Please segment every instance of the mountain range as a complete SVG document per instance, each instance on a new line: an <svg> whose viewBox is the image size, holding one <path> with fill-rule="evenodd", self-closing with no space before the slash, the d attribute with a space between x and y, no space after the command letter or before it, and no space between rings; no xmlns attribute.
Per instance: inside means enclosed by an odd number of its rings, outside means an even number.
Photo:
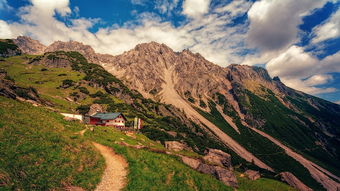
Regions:
<svg viewBox="0 0 340 191"><path fill-rule="evenodd" d="M288 87L280 81L280 77L271 77L265 69L261 67L241 65L230 65L226 67L222 67L208 61L198 53L192 53L189 49L177 53L164 44L154 42L139 44L133 49L116 56L97 53L89 46L75 41L65 42L57 41L48 46L28 37L20 36L12 41L19 49L2 53L4 57L22 54L40 55L26 62L31 65L56 66L60 68L77 65L79 71L84 71L90 80L81 82L92 87L99 87L140 111L147 118L146 114L152 112L170 119L163 125L151 124L141 131L150 139L162 141L177 140L185 143L190 146L192 150L199 153L213 145L230 153L234 159L236 164L245 164L269 174L276 174L289 171L309 187L315 190L336 190L340 188L340 105L306 94ZM98 70L94 65L83 67L70 58L75 56L74 52L79 52L89 62L102 67L105 71ZM49 105L48 101L42 100L38 103ZM200 137L206 141L197 141L197 137ZM107 72L114 76L106 78ZM87 71L88 67L92 68L92 73ZM172 136L174 131L177 136Z"/></svg>

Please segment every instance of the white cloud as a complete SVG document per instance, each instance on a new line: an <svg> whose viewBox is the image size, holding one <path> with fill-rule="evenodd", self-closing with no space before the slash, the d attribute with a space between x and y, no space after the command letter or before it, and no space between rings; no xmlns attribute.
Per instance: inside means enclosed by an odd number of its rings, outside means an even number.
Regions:
<svg viewBox="0 0 340 191"><path fill-rule="evenodd" d="M251 46L258 48L263 51L275 51L286 48L296 41L298 32L298 26L301 22L302 16L305 15L314 9L322 6L325 2L325 0L284 0L286 1L278 0L262 0L254 3L248 12L248 17L250 22L247 40Z"/></svg>
<svg viewBox="0 0 340 191"><path fill-rule="evenodd" d="M179 0L157 0L159 1L155 1L155 8L159 10L161 12L159 13L170 15L175 8L176 8L179 2Z"/></svg>
<svg viewBox="0 0 340 191"><path fill-rule="evenodd" d="M340 99L339 101L338 101L333 102L340 105Z"/></svg>
<svg viewBox="0 0 340 191"><path fill-rule="evenodd" d="M340 37L340 9L335 13L333 14L329 20L325 23L315 28L313 31L316 36L316 37L312 39L313 44L314 43L317 43L331 38L335 38Z"/></svg>
<svg viewBox="0 0 340 191"><path fill-rule="evenodd" d="M309 94L314 94L330 93L335 92L338 90L335 88L330 87L326 88L320 88L312 86L311 86L307 84L302 80L295 78L280 78L283 83L289 87L296 89Z"/></svg>
<svg viewBox="0 0 340 191"><path fill-rule="evenodd" d="M229 13L231 17L239 16L243 14L248 11L252 4L251 2L244 0L235 0L230 3L222 7L217 7L215 11L219 13L223 13L225 12Z"/></svg>
<svg viewBox="0 0 340 191"><path fill-rule="evenodd" d="M271 59L267 64L266 67L268 71L269 71L271 75L276 76L294 77L294 78L298 77L303 78L310 76L312 73L312 69L317 65L318 61L318 60L307 53L305 53L302 47L294 46L292 46L289 48L284 52L275 58Z"/></svg>
<svg viewBox="0 0 340 191"><path fill-rule="evenodd" d="M304 79L305 84L309 86L313 86L322 85L327 83L333 80L333 77L331 75L321 74L316 74L318 75L314 75L305 80Z"/></svg>
<svg viewBox="0 0 340 191"><path fill-rule="evenodd" d="M1 20L0 21L0 37L5 39L12 38L14 37L10 28L10 27L5 21Z"/></svg>
<svg viewBox="0 0 340 191"><path fill-rule="evenodd" d="M197 18L201 16L209 11L210 0L184 0L183 5L183 14L187 15L189 17L193 18Z"/></svg>
<svg viewBox="0 0 340 191"><path fill-rule="evenodd" d="M340 52L334 54L327 57L322 60L319 60L308 53L304 51L302 47L292 46L276 57L272 59L267 63L266 67L268 71L271 76L279 76L282 82L288 86L301 91L312 94L328 93L333 92L338 90L331 87L325 88L320 88L315 86L317 86L326 84L333 80L333 77L326 73L336 72L340 72Z"/></svg>

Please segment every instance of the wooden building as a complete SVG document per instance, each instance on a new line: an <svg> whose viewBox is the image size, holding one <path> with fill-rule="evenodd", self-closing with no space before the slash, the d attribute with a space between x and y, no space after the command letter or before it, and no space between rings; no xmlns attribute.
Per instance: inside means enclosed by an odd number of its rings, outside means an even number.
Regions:
<svg viewBox="0 0 340 191"><path fill-rule="evenodd" d="M89 124L95 125L108 126L112 126L118 128L124 128L125 126L126 119L124 115L121 113L96 113L95 115L91 116L90 117Z"/></svg>

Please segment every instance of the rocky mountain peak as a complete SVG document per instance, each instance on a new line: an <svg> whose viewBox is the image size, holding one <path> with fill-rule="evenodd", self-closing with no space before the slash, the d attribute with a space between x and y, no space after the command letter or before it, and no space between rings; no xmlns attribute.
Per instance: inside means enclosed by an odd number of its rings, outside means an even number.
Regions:
<svg viewBox="0 0 340 191"><path fill-rule="evenodd" d="M19 36L15 39L13 39L14 43L20 48L23 53L30 54L43 54L46 48L46 46L42 44L38 41L26 36Z"/></svg>
<svg viewBox="0 0 340 191"><path fill-rule="evenodd" d="M148 43L142 43L135 46L134 50L137 51L145 53L157 53L161 54L165 53L174 52L171 48L164 44L161 44L154 41L152 41Z"/></svg>
<svg viewBox="0 0 340 191"><path fill-rule="evenodd" d="M267 70L261 67L253 66L242 65L232 64L227 67L229 70L232 76L232 79L229 80L233 80L242 81L247 80L258 80L271 82L272 80L267 71Z"/></svg>

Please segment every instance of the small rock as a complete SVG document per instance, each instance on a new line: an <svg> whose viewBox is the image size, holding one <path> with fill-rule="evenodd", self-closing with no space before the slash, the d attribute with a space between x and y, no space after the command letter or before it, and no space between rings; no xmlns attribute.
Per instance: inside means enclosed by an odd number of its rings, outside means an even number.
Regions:
<svg viewBox="0 0 340 191"><path fill-rule="evenodd" d="M252 170L249 170L245 171L245 173L250 180L256 180L260 178L261 176L259 172L257 171Z"/></svg>
<svg viewBox="0 0 340 191"><path fill-rule="evenodd" d="M215 167L213 166L202 163L198 166L197 171L198 171L205 174L209 174L215 176L216 172Z"/></svg>

